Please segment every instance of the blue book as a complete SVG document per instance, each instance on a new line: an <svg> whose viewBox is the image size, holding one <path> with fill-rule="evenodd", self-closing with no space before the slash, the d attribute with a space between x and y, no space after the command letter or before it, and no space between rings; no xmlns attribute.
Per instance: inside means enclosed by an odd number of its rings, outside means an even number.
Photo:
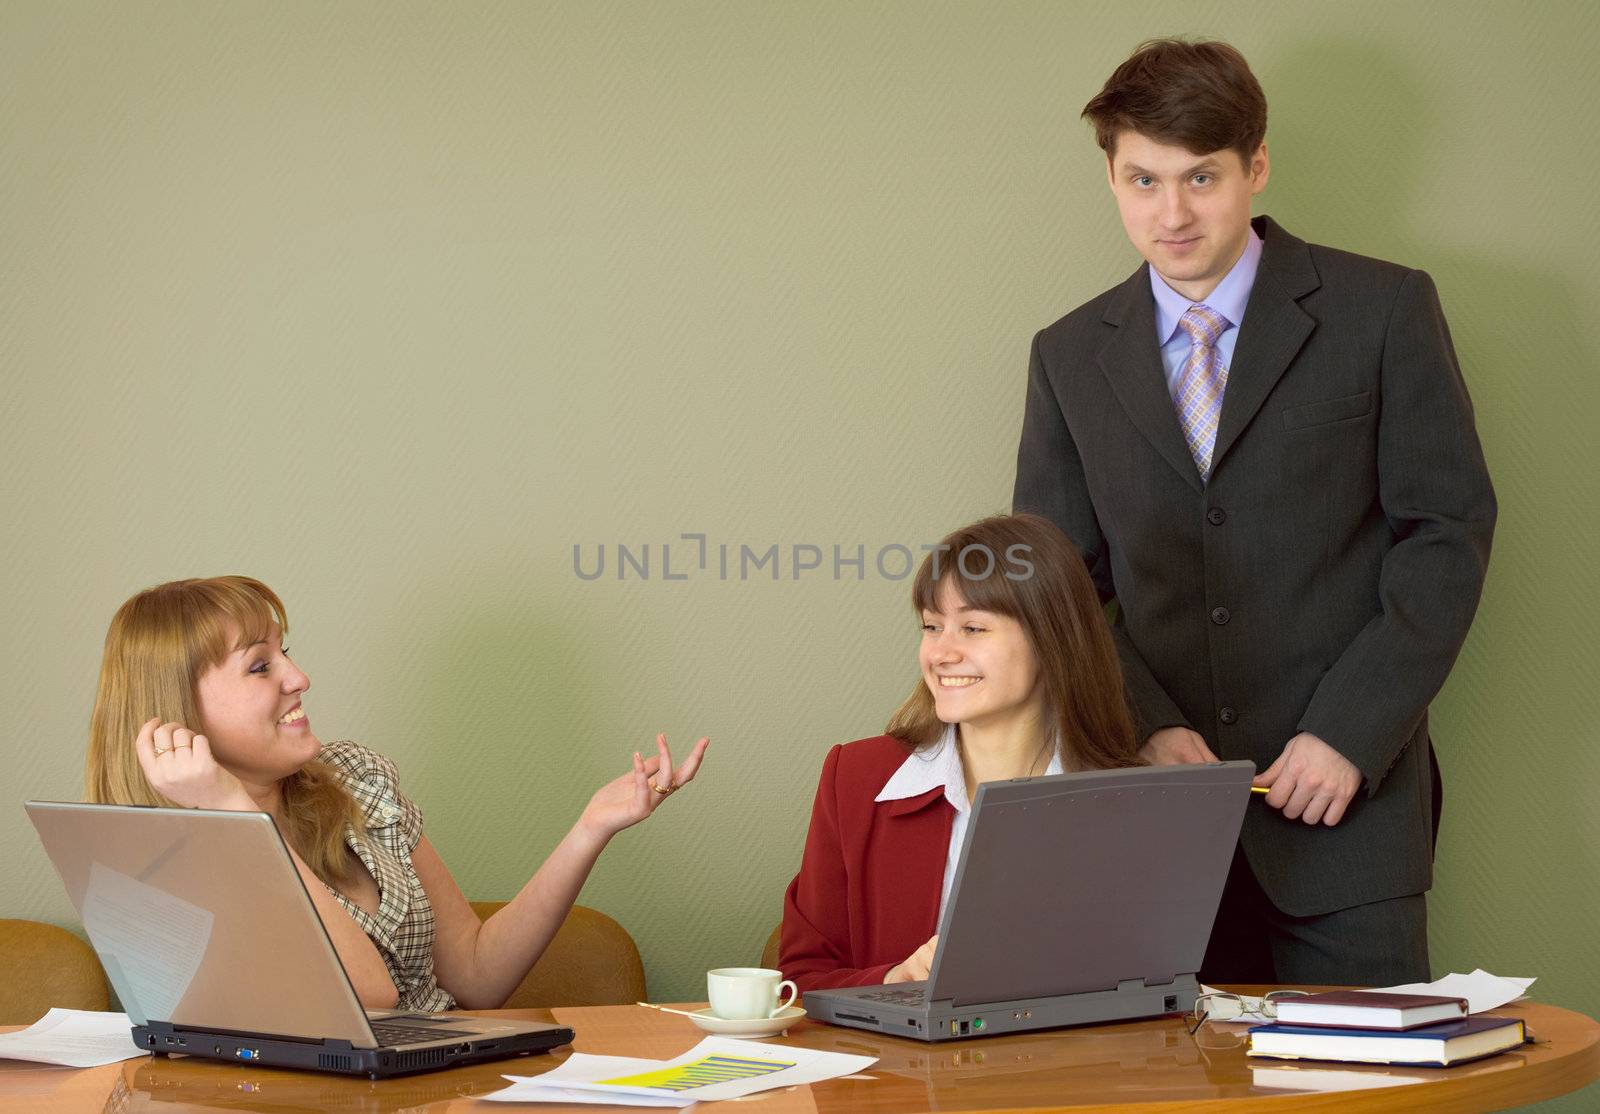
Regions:
<svg viewBox="0 0 1600 1114"><path fill-rule="evenodd" d="M1522 1044L1527 1039L1522 1019L1487 1016L1479 1016L1406 1030L1363 1030L1302 1025L1268 1024L1249 1029L1249 1056L1420 1066L1446 1067L1490 1056Z"/></svg>

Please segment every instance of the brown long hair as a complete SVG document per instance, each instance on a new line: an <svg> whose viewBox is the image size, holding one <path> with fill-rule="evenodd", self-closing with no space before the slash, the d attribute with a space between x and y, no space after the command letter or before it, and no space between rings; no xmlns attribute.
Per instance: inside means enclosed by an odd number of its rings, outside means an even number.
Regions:
<svg viewBox="0 0 1600 1114"><path fill-rule="evenodd" d="M1012 617L1022 626L1039 667L1046 726L1052 727L1065 769L1105 769L1141 765L1134 726L1113 640L1093 584L1078 550L1052 522L1034 514L989 517L952 533L923 561L912 584L912 603L917 612L936 607L940 585L948 580L969 607ZM921 679L884 730L913 749L935 744L946 728L936 715L933 695Z"/></svg>
<svg viewBox="0 0 1600 1114"><path fill-rule="evenodd" d="M1114 157L1117 134L1128 129L1159 142L1181 146L1198 155L1229 148L1237 151L1247 168L1264 139L1267 127L1267 102L1261 87L1239 50L1224 42L1166 38L1145 41L1119 66L1081 113L1094 126L1096 141L1109 158Z"/></svg>
<svg viewBox="0 0 1600 1114"><path fill-rule="evenodd" d="M241 575L169 582L138 593L119 608L108 630L90 728L86 768L86 799L90 802L174 807L174 803L152 788L139 763L134 743L141 728L152 716L202 730L195 690L200 676L235 650L266 637L272 623L287 631L286 613L280 598L261 582ZM354 800L327 765L314 759L282 782L282 815L278 820L284 837L317 876L332 885L347 880L350 866L344 839L345 823L362 824Z"/></svg>

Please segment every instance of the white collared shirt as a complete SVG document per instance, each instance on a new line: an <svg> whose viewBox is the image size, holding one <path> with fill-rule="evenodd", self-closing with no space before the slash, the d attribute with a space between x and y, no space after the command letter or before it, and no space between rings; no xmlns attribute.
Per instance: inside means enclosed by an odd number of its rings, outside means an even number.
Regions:
<svg viewBox="0 0 1600 1114"><path fill-rule="evenodd" d="M965 778L954 724L949 724L935 746L914 751L899 767L876 797L876 802L904 799L921 795L935 788L943 788L945 798L955 810L942 883L938 923L942 923L971 810L965 785ZM1053 753L1045 773L1051 775L1063 773L1063 768L1058 750Z"/></svg>

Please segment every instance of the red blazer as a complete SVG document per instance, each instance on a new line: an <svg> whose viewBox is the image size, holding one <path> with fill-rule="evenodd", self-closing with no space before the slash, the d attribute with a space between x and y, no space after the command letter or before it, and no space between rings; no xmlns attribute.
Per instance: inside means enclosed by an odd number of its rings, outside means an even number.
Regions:
<svg viewBox="0 0 1600 1114"><path fill-rule="evenodd" d="M873 800L910 753L902 742L886 735L834 746L825 759L800 870L786 892L780 940L779 967L802 990L882 983L888 970L911 955L935 933L954 810L938 788L916 797L879 803Z"/></svg>

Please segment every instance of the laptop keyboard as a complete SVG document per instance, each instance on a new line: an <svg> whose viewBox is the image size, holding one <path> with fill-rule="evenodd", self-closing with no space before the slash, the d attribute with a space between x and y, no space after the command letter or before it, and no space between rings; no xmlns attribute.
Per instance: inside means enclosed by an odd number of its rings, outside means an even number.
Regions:
<svg viewBox="0 0 1600 1114"><path fill-rule="evenodd" d="M925 988L920 987L915 989L883 990L860 994L858 997L864 1000L893 1003L914 1006L923 1004L925 1000Z"/></svg>
<svg viewBox="0 0 1600 1114"><path fill-rule="evenodd" d="M377 1022L372 1022L371 1026L374 1036L381 1046L395 1046L448 1038L470 1037L475 1035L472 1031L451 1029L432 1026L416 1026Z"/></svg>

